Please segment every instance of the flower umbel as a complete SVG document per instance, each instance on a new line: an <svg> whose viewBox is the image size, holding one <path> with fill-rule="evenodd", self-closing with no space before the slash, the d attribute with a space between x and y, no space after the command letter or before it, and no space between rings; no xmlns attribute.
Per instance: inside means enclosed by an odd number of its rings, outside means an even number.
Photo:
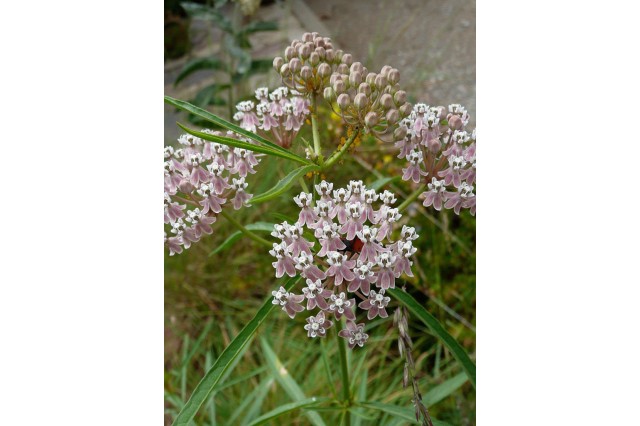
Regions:
<svg viewBox="0 0 640 426"><path fill-rule="evenodd" d="M392 205L397 199L388 190L379 195L375 190L366 188L362 181L351 181L347 187L333 190L334 184L323 181L316 186L321 196L312 209L311 194L303 192L293 198L300 209L298 220L294 225L284 222L275 226L272 235L280 240L269 253L277 259L273 264L278 279L284 275L295 276L296 271L307 280L300 296L280 290L274 291L274 304L278 304L292 317L303 311L302 300L307 299L306 311L317 309L321 312L308 318L305 327L310 337L324 337L326 328L319 325L333 316L338 321L343 315L347 320L345 329L340 331L340 335L346 339L351 348L364 345L368 337L363 330L364 324L356 324L358 306L369 320L378 316L384 318L388 317L387 308L390 300L385 291L396 286L396 281L401 275L413 276L411 269L412 263L410 259L416 252L413 242L418 237L414 229L405 225L401 230L395 230L402 216ZM317 241L307 240L305 229L311 231Z"/></svg>

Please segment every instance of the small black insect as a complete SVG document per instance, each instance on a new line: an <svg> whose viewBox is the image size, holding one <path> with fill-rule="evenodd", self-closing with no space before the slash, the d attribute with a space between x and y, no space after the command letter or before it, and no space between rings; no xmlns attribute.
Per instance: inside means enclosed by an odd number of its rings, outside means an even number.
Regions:
<svg viewBox="0 0 640 426"><path fill-rule="evenodd" d="M360 253L364 244L357 236L352 240L342 239L340 240L347 246L343 249L337 251L344 253L348 252L353 254L358 253Z"/></svg>

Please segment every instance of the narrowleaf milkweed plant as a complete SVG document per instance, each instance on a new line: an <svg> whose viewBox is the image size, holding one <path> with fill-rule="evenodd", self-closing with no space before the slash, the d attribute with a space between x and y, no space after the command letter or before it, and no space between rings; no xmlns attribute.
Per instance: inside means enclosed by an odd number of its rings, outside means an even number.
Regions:
<svg viewBox="0 0 640 426"><path fill-rule="evenodd" d="M178 139L180 148L164 147L164 203L165 243L171 256L180 253L213 232L218 215L222 214L245 234L265 247L263 254L272 256L275 279L301 277L291 284L274 284L270 299L263 308L268 315L268 305L280 308L290 317L305 315L304 331L312 341L326 338L334 328L339 348L343 385L343 406L346 424L350 423L350 407L356 404L350 392L345 352L367 345L366 321L393 316L393 324L398 330L399 352L405 361L403 383L406 388L411 381L416 420L426 425L433 424L418 388L407 319L410 312L416 313L457 356L475 387L475 366L451 336L438 324L427 321L429 314L409 296L398 297L403 276L413 277L412 260L418 250L413 244L419 236L410 224L401 224L402 212L414 201L434 210L451 209L458 215L463 208L475 216L476 132L467 130L469 115L463 106L454 103L446 107L407 103L407 93L400 88L400 71L387 65L378 72L370 72L349 54L334 48L329 38L306 32L300 40L294 40L273 63L275 71L281 76L283 86L270 90L264 87L255 89L255 99L238 103L232 123L187 103L167 97L165 101L227 129L222 131L184 129L188 132ZM300 210L296 222L276 224L271 234L275 241L270 241L256 235L233 218L233 211L250 207L254 197L244 178L260 171L259 164L263 155L277 156L303 164L269 191L254 198L258 202L267 202L288 190L303 173L330 171L345 154L355 139L364 133L397 148L397 158L407 162L400 177L415 189L402 203L396 206L398 196L389 190L378 191L355 179L340 187L334 182L316 180L310 192L306 187L291 199ZM324 152L319 134L318 103L324 101L345 123L348 139L331 153ZM173 424L187 424L202 405L213 385L206 383L212 369L197 388ZM311 123L313 144L298 143L297 134L307 121ZM223 363L224 352L216 363ZM394 294L399 303L391 303ZM303 149L304 157L295 153Z"/></svg>

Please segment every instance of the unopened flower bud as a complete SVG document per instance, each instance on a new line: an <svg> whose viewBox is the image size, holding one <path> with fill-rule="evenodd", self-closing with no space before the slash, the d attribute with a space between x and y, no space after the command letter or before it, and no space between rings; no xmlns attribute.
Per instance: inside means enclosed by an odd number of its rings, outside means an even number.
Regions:
<svg viewBox="0 0 640 426"><path fill-rule="evenodd" d="M352 72L349 76L349 82L352 87L357 87L362 81L362 75L361 73L356 71L357 72Z"/></svg>
<svg viewBox="0 0 640 426"><path fill-rule="evenodd" d="M375 83L375 79L377 75L376 73L368 73L365 80L369 85L374 85Z"/></svg>
<svg viewBox="0 0 640 426"><path fill-rule="evenodd" d="M401 90L398 90L394 95L394 101L396 105L401 105L405 103L406 101L407 96L405 91Z"/></svg>
<svg viewBox="0 0 640 426"><path fill-rule="evenodd" d="M407 133L407 129L406 126L400 125L394 132L394 139L397 140L401 140L405 138Z"/></svg>
<svg viewBox="0 0 640 426"><path fill-rule="evenodd" d="M372 111L365 116L365 122L366 126L371 128L378 124L379 120L378 114Z"/></svg>
<svg viewBox="0 0 640 426"><path fill-rule="evenodd" d="M273 66L276 71L277 72L278 72L284 63L284 59L281 57L275 57L273 61Z"/></svg>
<svg viewBox="0 0 640 426"><path fill-rule="evenodd" d="M315 46L320 47L325 47L327 43L325 38L319 37L318 37L314 39L314 42Z"/></svg>
<svg viewBox="0 0 640 426"><path fill-rule="evenodd" d="M350 66L352 64L353 60L352 55L347 53L342 56L342 63L348 65L346 66Z"/></svg>
<svg viewBox="0 0 640 426"><path fill-rule="evenodd" d="M311 53L311 49L307 44L303 44L298 47L298 53L301 58L306 60L309 56Z"/></svg>
<svg viewBox="0 0 640 426"><path fill-rule="evenodd" d="M318 75L323 78L331 75L331 67L326 63L322 63L318 68Z"/></svg>
<svg viewBox="0 0 640 426"><path fill-rule="evenodd" d="M384 88L387 84L388 83L386 78L382 74L378 74L375 79L375 84L376 88L380 90Z"/></svg>
<svg viewBox="0 0 640 426"><path fill-rule="evenodd" d="M354 103L358 109L363 109L366 107L368 103L368 99L366 95L362 93L359 93L355 96Z"/></svg>
<svg viewBox="0 0 640 426"><path fill-rule="evenodd" d="M387 93L386 93L382 95L380 99L380 103L386 111L394 106L393 101L393 99L391 95Z"/></svg>
<svg viewBox="0 0 640 426"><path fill-rule="evenodd" d="M463 123L461 118L457 115L453 114L450 114L448 118L448 124L450 128L454 130L458 130L463 127Z"/></svg>
<svg viewBox="0 0 640 426"><path fill-rule="evenodd" d="M285 59L288 61L295 57L296 55L295 49L291 46L288 46L285 50Z"/></svg>
<svg viewBox="0 0 640 426"><path fill-rule="evenodd" d="M362 73L363 66L362 65L360 62L353 62L350 67L350 71L351 73L358 72Z"/></svg>
<svg viewBox="0 0 640 426"><path fill-rule="evenodd" d="M411 113L412 109L412 105L409 103L404 103L399 109L399 111L402 117L406 117L407 116Z"/></svg>
<svg viewBox="0 0 640 426"><path fill-rule="evenodd" d="M301 63L300 59L296 58L294 58L289 61L289 69L294 73L298 72L299 71L301 67Z"/></svg>
<svg viewBox="0 0 640 426"><path fill-rule="evenodd" d="M371 94L371 87L365 81L358 86L358 93L362 93L368 96L372 95Z"/></svg>
<svg viewBox="0 0 640 426"><path fill-rule="evenodd" d="M335 50L335 56L341 60L344 54L344 51L340 49L339 48L336 52Z"/></svg>
<svg viewBox="0 0 640 426"><path fill-rule="evenodd" d="M302 39L305 42L312 42L314 37L313 36L311 33L308 32L303 34Z"/></svg>
<svg viewBox="0 0 640 426"><path fill-rule="evenodd" d="M326 51L324 47L317 47L316 46L315 51L320 59L324 59L326 56Z"/></svg>
<svg viewBox="0 0 640 426"><path fill-rule="evenodd" d="M348 75L349 73L349 68L346 64L340 63L342 64L339 64L336 70L339 73L344 75Z"/></svg>
<svg viewBox="0 0 640 426"><path fill-rule="evenodd" d="M309 62L313 67L317 66L320 61L320 56L315 52L316 51L312 52L309 58Z"/></svg>
<svg viewBox="0 0 640 426"><path fill-rule="evenodd" d="M391 85L394 85L398 83L400 79L400 74L398 70L394 68L395 69L390 70L387 75L387 79Z"/></svg>
<svg viewBox="0 0 640 426"><path fill-rule="evenodd" d="M330 100L334 99L335 93L332 87L326 87L323 94L325 99Z"/></svg>
<svg viewBox="0 0 640 426"><path fill-rule="evenodd" d="M341 110L345 109L350 105L351 101L351 100L348 94L344 93L343 93L339 95L337 99L337 103Z"/></svg>
<svg viewBox="0 0 640 426"><path fill-rule="evenodd" d="M441 144L438 138L433 138L429 140L428 144L428 148L431 152L435 153L439 152L441 148Z"/></svg>
<svg viewBox="0 0 640 426"><path fill-rule="evenodd" d="M398 122L400 118L400 115L397 109L391 109L387 112L386 116L387 122L391 125L392 125Z"/></svg>
<svg viewBox="0 0 640 426"><path fill-rule="evenodd" d="M336 80L333 85L333 87L336 93L339 94L343 94L346 89L346 85L344 81L340 79L341 80Z"/></svg>
<svg viewBox="0 0 640 426"><path fill-rule="evenodd" d="M333 50L331 49L326 49L324 58L327 62L331 63L334 62L335 58L335 55ZM322 54L321 57L322 59Z"/></svg>
<svg viewBox="0 0 640 426"><path fill-rule="evenodd" d="M386 65L382 67L380 74L384 76L386 78L388 74L388 72L393 68L388 65Z"/></svg>
<svg viewBox="0 0 640 426"><path fill-rule="evenodd" d="M289 64L287 62L280 67L279 73L284 76L286 76L290 72L289 68Z"/></svg>
<svg viewBox="0 0 640 426"><path fill-rule="evenodd" d="M306 65L301 68L300 73L301 77L305 80L308 80L312 78L313 74L312 69L310 66Z"/></svg>

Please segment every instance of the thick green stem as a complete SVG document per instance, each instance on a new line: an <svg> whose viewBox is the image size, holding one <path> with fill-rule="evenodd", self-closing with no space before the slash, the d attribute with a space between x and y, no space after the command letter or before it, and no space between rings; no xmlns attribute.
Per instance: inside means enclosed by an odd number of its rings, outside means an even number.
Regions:
<svg viewBox="0 0 640 426"><path fill-rule="evenodd" d="M319 130L317 120L317 103L316 94L314 91L311 96L311 115L312 133L314 148L315 155L316 155L320 164L322 164L321 149Z"/></svg>
<svg viewBox="0 0 640 426"><path fill-rule="evenodd" d="M342 391L344 403L346 408L345 417L345 425L350 426L350 411L347 411L351 404L349 377L346 348L346 344L345 340L338 335L336 330L336 337L338 341L338 345L340 360L341 367L342 385Z"/></svg>
<svg viewBox="0 0 640 426"><path fill-rule="evenodd" d="M352 134L342 147L338 150L333 153L330 157L324 164L321 168L325 169L329 168L338 161L356 139L359 133L359 129L355 128Z"/></svg>
<svg viewBox="0 0 640 426"><path fill-rule="evenodd" d="M403 211L427 189L427 185L423 184L406 198L398 207L398 211L401 212Z"/></svg>
<svg viewBox="0 0 640 426"><path fill-rule="evenodd" d="M257 235L249 230L240 223L234 218L224 209L222 209L221 214L223 216L243 233L248 237L257 242L267 247L272 248L273 244Z"/></svg>

